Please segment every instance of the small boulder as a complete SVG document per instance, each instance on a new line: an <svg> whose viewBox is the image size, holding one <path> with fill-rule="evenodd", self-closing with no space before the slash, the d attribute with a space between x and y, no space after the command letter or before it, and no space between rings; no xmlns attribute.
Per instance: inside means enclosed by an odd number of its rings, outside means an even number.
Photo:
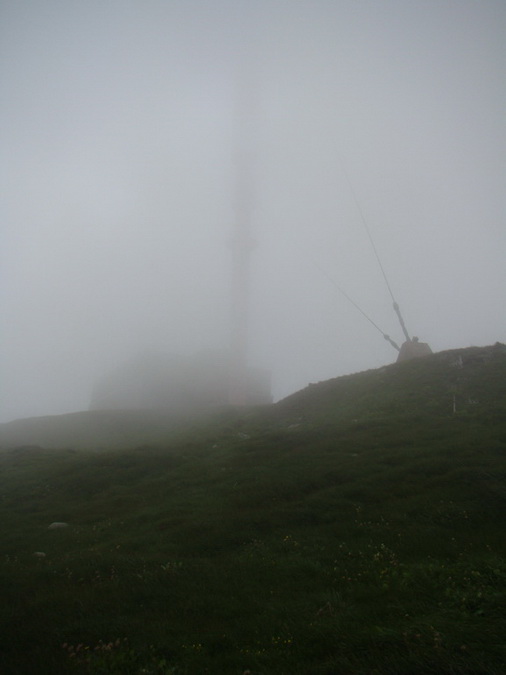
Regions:
<svg viewBox="0 0 506 675"><path fill-rule="evenodd" d="M60 529L68 527L68 523L62 522L54 522L49 525L48 529L52 530L56 529Z"/></svg>

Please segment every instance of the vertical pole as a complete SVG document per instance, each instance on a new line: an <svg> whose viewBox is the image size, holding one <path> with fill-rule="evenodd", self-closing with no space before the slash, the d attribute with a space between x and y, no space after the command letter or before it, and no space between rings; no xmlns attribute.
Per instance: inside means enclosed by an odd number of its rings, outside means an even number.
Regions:
<svg viewBox="0 0 506 675"><path fill-rule="evenodd" d="M250 78L243 78L238 87L237 98L237 132L234 162L235 183L234 190L234 225L232 241L231 340L231 366L229 396L229 402L234 405L244 405L248 403L248 372L247 368L250 303L250 279L251 255L254 245L251 235L253 204L253 179L252 175L251 134L252 107L251 102L251 85Z"/></svg>

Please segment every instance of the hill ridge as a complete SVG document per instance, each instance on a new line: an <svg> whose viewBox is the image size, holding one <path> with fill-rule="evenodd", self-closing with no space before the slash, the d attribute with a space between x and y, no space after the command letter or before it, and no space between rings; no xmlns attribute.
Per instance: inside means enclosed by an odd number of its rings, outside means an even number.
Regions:
<svg viewBox="0 0 506 675"><path fill-rule="evenodd" d="M205 419L189 420L154 444L99 452L29 449L0 452L0 588L4 601L0 608L0 670L7 674L170 675L237 674L266 675L503 675L505 661L506 545L502 531L506 500L506 353L502 346L447 353L313 385L270 407L222 411ZM69 526L50 529L55 521Z"/></svg>
<svg viewBox="0 0 506 675"><path fill-rule="evenodd" d="M187 411L168 411L161 409L135 410L105 410L83 411L57 415L20 419L0 424L0 449L33 445L48 448L98 449L132 447L149 443L159 443L172 434L196 423L202 423L224 415L246 417L259 414L274 419L285 416L289 418L309 414L322 421L326 417L345 419L365 418L383 415L411 415L422 406L430 406L434 415L469 411L473 406L494 405L493 396L483 391L485 381L500 379L501 367L506 361L506 346L498 342L491 346L454 349L439 352L411 361L395 363L310 384L274 404L237 409L225 408L201 410L192 415ZM499 369L497 373L492 372L496 365Z"/></svg>

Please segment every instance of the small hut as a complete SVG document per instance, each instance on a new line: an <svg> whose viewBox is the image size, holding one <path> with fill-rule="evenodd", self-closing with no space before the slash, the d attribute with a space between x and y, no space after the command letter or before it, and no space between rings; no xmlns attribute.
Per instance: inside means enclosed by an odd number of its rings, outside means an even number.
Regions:
<svg viewBox="0 0 506 675"><path fill-rule="evenodd" d="M419 337L414 337L411 339L406 341L402 344L398 355L397 362L405 361L423 357L432 354L432 351L428 343L419 342Z"/></svg>

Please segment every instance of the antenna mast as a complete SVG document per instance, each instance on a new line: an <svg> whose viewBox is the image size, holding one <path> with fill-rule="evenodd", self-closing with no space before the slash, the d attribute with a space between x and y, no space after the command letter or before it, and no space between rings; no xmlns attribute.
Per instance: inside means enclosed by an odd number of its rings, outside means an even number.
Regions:
<svg viewBox="0 0 506 675"><path fill-rule="evenodd" d="M357 196L350 178L341 159L341 166L348 183L363 225L371 245L385 282L393 303L393 308L396 313L403 332L406 339L409 343L411 340L403 319L399 306L395 298L390 284L381 260L373 238Z"/></svg>
<svg viewBox="0 0 506 675"><path fill-rule="evenodd" d="M253 207L253 186L251 140L251 130L253 114L251 78L246 76L243 68L241 81L237 85L236 118L237 129L236 133L234 159L235 184L234 191L234 225L231 243L232 253L231 334L231 367L229 397L229 402L234 405L245 405L248 401L248 344L250 301L250 279L251 257L254 244L251 234Z"/></svg>

